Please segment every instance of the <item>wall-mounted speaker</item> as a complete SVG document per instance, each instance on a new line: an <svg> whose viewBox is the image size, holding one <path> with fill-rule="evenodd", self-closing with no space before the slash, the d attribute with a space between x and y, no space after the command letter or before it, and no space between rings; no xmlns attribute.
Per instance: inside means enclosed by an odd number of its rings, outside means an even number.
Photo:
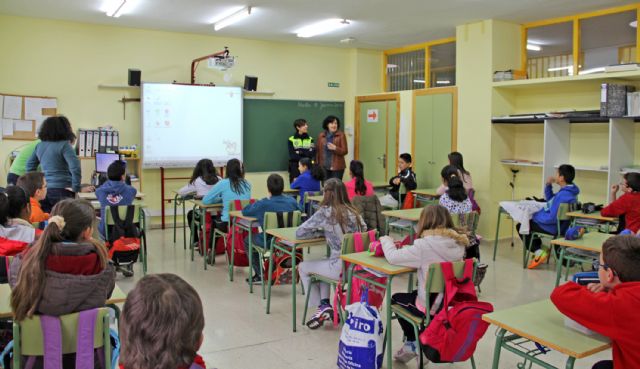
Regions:
<svg viewBox="0 0 640 369"><path fill-rule="evenodd" d="M257 91L257 89L258 77L252 76L245 76L244 87L245 90L250 91Z"/></svg>
<svg viewBox="0 0 640 369"><path fill-rule="evenodd" d="M141 71L138 69L128 69L128 85L131 86L140 86L141 82Z"/></svg>

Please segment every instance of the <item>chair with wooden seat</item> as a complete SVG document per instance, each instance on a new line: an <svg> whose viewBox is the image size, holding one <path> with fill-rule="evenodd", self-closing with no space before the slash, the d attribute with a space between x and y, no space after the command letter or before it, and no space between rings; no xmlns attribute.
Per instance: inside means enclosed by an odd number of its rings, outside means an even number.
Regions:
<svg viewBox="0 0 640 369"><path fill-rule="evenodd" d="M427 327L431 320L430 314L428 313L431 309L430 296L432 294L444 293L445 287L444 277L442 271L441 263L432 263L427 272L425 287L425 292L426 299L423 303L426 312L425 317L418 317L402 306L395 304L391 304L391 311L394 316L393 319L401 319L406 321L412 325L416 339L419 337L421 327ZM456 278L462 278L464 274L465 261L453 262L453 268ZM470 359L472 368L476 369L474 357ZM475 276L476 263L474 260L474 274ZM421 367L422 361L420 358L419 363L419 367Z"/></svg>
<svg viewBox="0 0 640 369"><path fill-rule="evenodd" d="M13 322L13 368L18 369L30 366L30 360L47 355L60 355L60 358L52 357L43 360L62 361L62 354L77 353L78 328L80 319L80 313L73 313L57 317L46 317L46 322L37 315L27 319ZM94 355L94 349L103 348L104 366L112 369L110 332L109 325L109 308L104 308L95 309L97 314L93 330L93 346L90 353L92 359ZM45 345L42 327L43 322L52 327L49 334L56 333L57 327L59 321L61 347L54 345L54 338ZM81 314L90 314L95 313L90 310ZM95 366L93 367L102 367L102 365ZM76 358L77 361L83 358ZM28 357L25 361L24 356Z"/></svg>

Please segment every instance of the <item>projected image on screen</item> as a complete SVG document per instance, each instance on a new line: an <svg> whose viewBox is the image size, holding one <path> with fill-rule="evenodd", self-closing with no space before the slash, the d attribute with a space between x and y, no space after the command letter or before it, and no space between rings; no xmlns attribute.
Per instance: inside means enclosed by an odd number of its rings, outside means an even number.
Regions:
<svg viewBox="0 0 640 369"><path fill-rule="evenodd" d="M240 88L180 85L152 83L144 83L142 89L142 106L143 168L170 167L193 167L201 158L209 158L217 165L222 165L232 158L242 159L242 93Z"/></svg>

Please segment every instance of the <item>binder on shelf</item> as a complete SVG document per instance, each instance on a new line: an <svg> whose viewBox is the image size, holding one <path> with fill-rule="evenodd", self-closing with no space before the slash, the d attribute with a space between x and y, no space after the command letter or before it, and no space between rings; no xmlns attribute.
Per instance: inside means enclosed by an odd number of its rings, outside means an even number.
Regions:
<svg viewBox="0 0 640 369"><path fill-rule="evenodd" d="M99 150L100 137L100 133L98 130L94 130L93 133L93 143L94 143L92 155L94 158Z"/></svg>
<svg viewBox="0 0 640 369"><path fill-rule="evenodd" d="M112 149L114 152L118 152L119 140L119 132L117 131L113 131L112 134L113 134L112 143Z"/></svg>
<svg viewBox="0 0 640 369"><path fill-rule="evenodd" d="M601 116L606 117L624 117L627 113L627 94L635 91L635 87L631 86L615 84L601 84L601 98L600 102L601 112Z"/></svg>
<svg viewBox="0 0 640 369"><path fill-rule="evenodd" d="M105 147L106 151L108 151L110 150L112 146L113 138L112 131L106 131L106 143Z"/></svg>
<svg viewBox="0 0 640 369"><path fill-rule="evenodd" d="M78 148L78 156L81 157L85 157L86 155L86 146L85 148L86 140L86 131L84 130L79 130L78 136L78 140L77 144Z"/></svg>
<svg viewBox="0 0 640 369"><path fill-rule="evenodd" d="M93 131L89 130L90 131L86 131L86 137L85 152L85 156L87 157L91 157L93 152Z"/></svg>
<svg viewBox="0 0 640 369"><path fill-rule="evenodd" d="M106 152L107 142L107 133L108 132L100 130L102 131L99 131L100 138L99 151L100 153L104 153Z"/></svg>

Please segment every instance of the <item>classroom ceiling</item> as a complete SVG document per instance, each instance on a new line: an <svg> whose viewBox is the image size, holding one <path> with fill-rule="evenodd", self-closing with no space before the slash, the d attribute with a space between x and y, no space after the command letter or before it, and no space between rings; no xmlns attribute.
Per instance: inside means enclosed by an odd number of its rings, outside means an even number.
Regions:
<svg viewBox="0 0 640 369"><path fill-rule="evenodd" d="M591 11L633 3L638 0L395 0L215 0L128 0L128 12L117 18L108 17L100 10L105 0L0 0L0 14L56 19L108 25L246 38L318 45L386 49L454 36L455 26L484 19L496 19L521 23ZM345 18L352 21L351 25L335 32L307 39L296 38L294 31L301 27L328 18ZM247 5L254 6L253 14L247 19L216 32L210 24L222 14ZM341 44L340 40L351 37L356 40L348 44Z"/></svg>

